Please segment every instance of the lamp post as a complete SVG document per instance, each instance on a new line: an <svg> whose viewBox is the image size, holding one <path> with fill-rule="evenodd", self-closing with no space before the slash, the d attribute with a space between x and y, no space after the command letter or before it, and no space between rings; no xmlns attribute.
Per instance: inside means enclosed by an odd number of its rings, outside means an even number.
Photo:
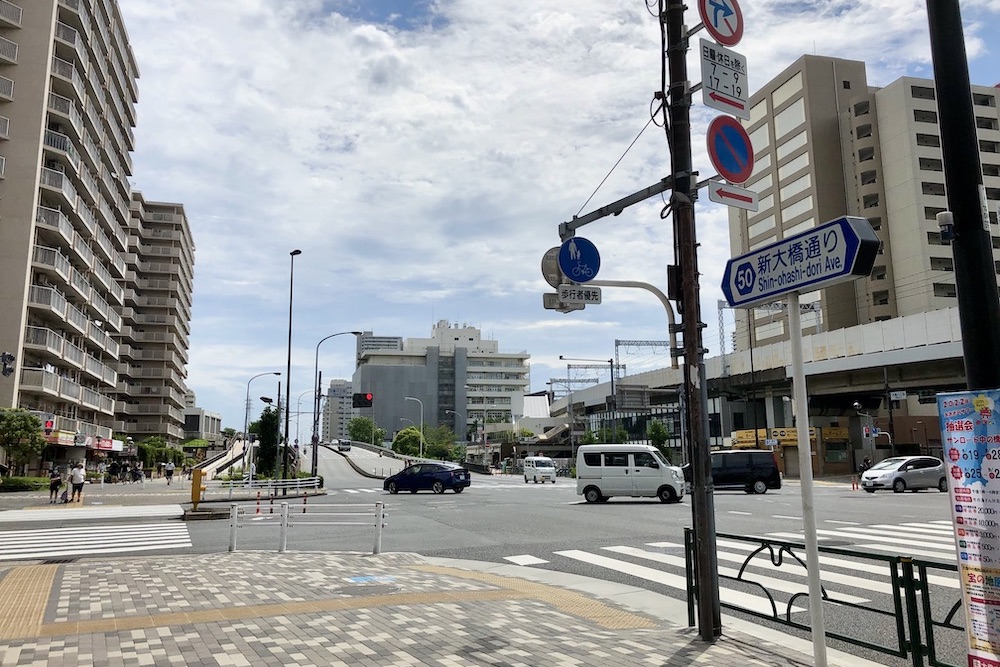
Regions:
<svg viewBox="0 0 1000 667"><path fill-rule="evenodd" d="M247 433L250 409L250 385L253 380L260 377L268 375L275 375L280 376L281 372L264 372L251 377L247 383L246 405L245 420L243 432L244 446L245 449L244 454L245 467L249 470L253 462L253 451L252 446L248 446L249 437ZM251 471L250 478L252 484L253 476Z"/></svg>
<svg viewBox="0 0 1000 667"><path fill-rule="evenodd" d="M610 431L610 439L615 442L616 436L615 430L616 422L616 408L617 400L614 381L615 369L614 359L613 358L606 361L609 366L610 372L610 390L612 402L609 409ZM558 359L566 361L579 361L605 364L604 360L587 359L579 358L570 358L560 355Z"/></svg>
<svg viewBox="0 0 1000 667"><path fill-rule="evenodd" d="M419 454L420 458L423 458L423 447L424 439L423 435L424 419L423 406L422 401L418 398L406 396L404 400L410 400L418 402L420 406L420 441Z"/></svg>
<svg viewBox="0 0 1000 667"><path fill-rule="evenodd" d="M288 339L286 373L285 417L284 428L284 446L282 452L282 479L288 479L288 449L289 427L290 379L292 340L292 323L294 284L294 265L295 257L301 254L301 249L294 249L290 254L289 308L288 327ZM283 495L287 495L287 486L283 490Z"/></svg>
<svg viewBox="0 0 1000 667"><path fill-rule="evenodd" d="M331 334L323 338L317 343L315 353L314 378L314 405L313 424L311 442L313 448L311 460L311 476L316 477L318 473L319 416L320 405L322 392L321 391L318 364L319 349L322 343L331 338L342 335L351 334L356 336L361 336L363 332L357 331L346 331Z"/></svg>
<svg viewBox="0 0 1000 667"><path fill-rule="evenodd" d="M301 400L303 396L315 392L314 388L303 392L299 394L297 401L296 418L296 444L298 444L300 437L300 426L301 404Z"/></svg>

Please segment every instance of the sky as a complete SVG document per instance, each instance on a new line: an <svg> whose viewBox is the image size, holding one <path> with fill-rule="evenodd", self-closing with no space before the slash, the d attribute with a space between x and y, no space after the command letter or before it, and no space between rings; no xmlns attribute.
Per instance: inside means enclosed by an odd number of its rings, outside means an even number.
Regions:
<svg viewBox="0 0 1000 667"><path fill-rule="evenodd" d="M664 130L649 120L653 93L660 88L660 28L643 0L582 0L560 3L519 0L120 0L140 75L133 185L149 201L183 203L197 248L188 384L200 407L223 415L223 426L241 429L249 379L260 372L285 371L292 297L291 403L309 407L317 342L340 331L369 330L378 335L427 338L437 320L478 327L504 351L528 351L532 392L544 390L549 380L568 376L563 356L607 361L615 356L616 340L666 341L667 321L662 304L642 289L603 288L603 302L569 314L543 309L542 255L559 244L558 225L668 177L670 167ZM745 34L733 49L746 56L751 94L804 53L866 61L869 85L886 85L903 75L932 78L926 5L912 0L741 1ZM671 221L660 217L665 201L656 197L577 231L596 245L602 258L598 279L644 281L666 290L666 265L675 263ZM703 196L696 208L704 344L712 357L720 352L720 280L730 253L726 210ZM1000 0L964 0L962 11L971 82L985 86L1000 83ZM349 335L330 339L320 347L319 364L325 380L352 377L355 340ZM694 165L704 179L713 173L704 143L707 124L720 113L703 107L697 93L692 111ZM670 364L664 349L619 349L628 374ZM250 396L275 395L274 376L254 380ZM698 81L697 38L693 38L688 77ZM698 24L697 2L690 2L685 22ZM732 312L723 311L724 328L731 333ZM252 417L264 406L255 400Z"/></svg>

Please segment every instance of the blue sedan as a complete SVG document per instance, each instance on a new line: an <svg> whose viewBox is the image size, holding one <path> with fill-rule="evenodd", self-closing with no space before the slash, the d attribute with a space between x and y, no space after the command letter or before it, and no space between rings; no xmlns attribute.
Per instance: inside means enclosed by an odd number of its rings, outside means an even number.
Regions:
<svg viewBox="0 0 1000 667"><path fill-rule="evenodd" d="M442 494L447 488L459 493L472 484L469 472L456 464L442 462L440 463L423 463L411 465L400 472L385 479L383 489L394 495L403 489L415 493L420 490L430 490L437 494Z"/></svg>

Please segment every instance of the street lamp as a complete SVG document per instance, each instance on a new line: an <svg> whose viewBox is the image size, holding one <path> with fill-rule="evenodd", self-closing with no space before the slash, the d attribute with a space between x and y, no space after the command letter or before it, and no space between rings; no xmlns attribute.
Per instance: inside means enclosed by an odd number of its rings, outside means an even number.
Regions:
<svg viewBox="0 0 1000 667"><path fill-rule="evenodd" d="M300 437L300 426L299 424L301 412L301 400L303 396L315 392L315 390L311 389L303 392L299 394L297 401L296 418L296 438L295 442L298 444Z"/></svg>
<svg viewBox="0 0 1000 667"><path fill-rule="evenodd" d="M249 469L253 462L253 454L252 447L248 447L249 438L247 433L250 409L250 385L253 380L260 377L268 375L275 375L280 376L281 372L264 372L251 377L247 383L246 405L245 420L243 432L244 448L245 448L244 455L245 466ZM251 471L250 480L252 484L253 475Z"/></svg>
<svg viewBox="0 0 1000 667"><path fill-rule="evenodd" d="M616 409L617 399L615 392L614 375L615 377L614 358L607 360L610 371L610 391L612 399L612 403L609 412L611 429L610 440L615 441L616 435L615 431L616 421ZM600 360L579 358L570 358L560 355L558 359L566 361L578 361L604 364L604 360Z"/></svg>
<svg viewBox="0 0 1000 667"><path fill-rule="evenodd" d="M315 353L314 380L314 388L315 392L312 436L311 441L313 448L311 463L311 474L314 478L318 476L318 456L319 432L319 415L321 394L320 379L318 364L318 358L320 345L325 341L331 338L342 335L351 334L357 336L361 336L364 332L356 331L346 331L332 334L323 338L317 343Z"/></svg>
<svg viewBox="0 0 1000 667"><path fill-rule="evenodd" d="M424 419L423 406L422 401L418 398L406 396L404 400L410 400L418 402L420 406L420 443L419 454L420 458L423 458L423 441L424 443L423 432Z"/></svg>
<svg viewBox="0 0 1000 667"><path fill-rule="evenodd" d="M285 404L284 443L282 461L282 479L288 479L288 449L289 427L289 413L291 376L292 327L294 271L294 265L295 257L301 254L301 249L295 249L289 253L290 257L289 306L287 359L286 370L286 389ZM287 495L287 486L283 490L283 495Z"/></svg>

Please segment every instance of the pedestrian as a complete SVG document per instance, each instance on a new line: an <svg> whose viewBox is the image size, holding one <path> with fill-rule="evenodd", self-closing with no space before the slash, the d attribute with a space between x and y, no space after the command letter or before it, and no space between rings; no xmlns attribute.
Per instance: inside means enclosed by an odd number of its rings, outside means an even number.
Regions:
<svg viewBox="0 0 1000 667"><path fill-rule="evenodd" d="M82 462L78 462L76 467L74 467L70 476L70 481L72 485L72 493L70 502L82 502L82 492L85 479L85 470Z"/></svg>
<svg viewBox="0 0 1000 667"><path fill-rule="evenodd" d="M114 459L109 467L110 483L117 483L121 467L118 461Z"/></svg>
<svg viewBox="0 0 1000 667"><path fill-rule="evenodd" d="M167 481L167 485L171 484L172 479L175 467L175 465L172 461L168 461L164 467L164 473Z"/></svg>
<svg viewBox="0 0 1000 667"><path fill-rule="evenodd" d="M49 478L50 482L50 504L56 504L58 500L59 491L62 485L62 477L57 467L53 465L52 469L51 469Z"/></svg>
<svg viewBox="0 0 1000 667"><path fill-rule="evenodd" d="M863 474L872 467L872 463L870 457L864 457L864 458L860 466L859 472Z"/></svg>

